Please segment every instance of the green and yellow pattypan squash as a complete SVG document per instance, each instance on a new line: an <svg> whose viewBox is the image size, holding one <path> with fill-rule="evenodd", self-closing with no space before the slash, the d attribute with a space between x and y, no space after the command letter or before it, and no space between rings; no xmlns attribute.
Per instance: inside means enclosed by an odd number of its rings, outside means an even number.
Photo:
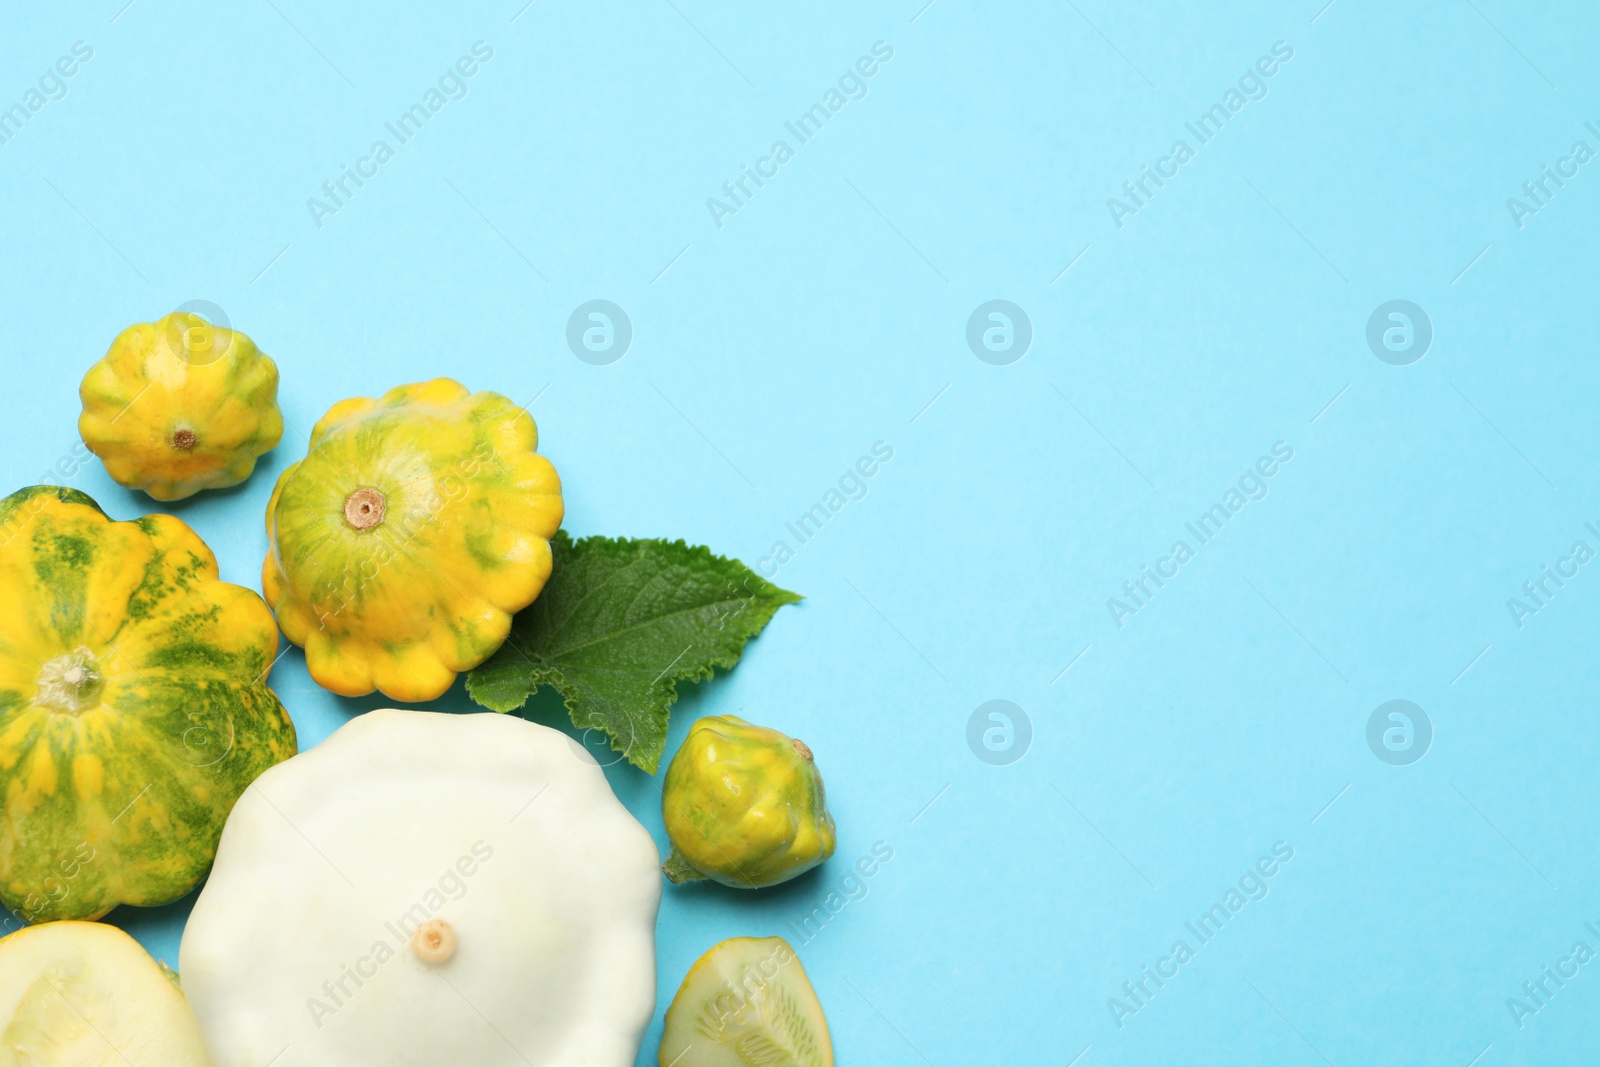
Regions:
<svg viewBox="0 0 1600 1067"><path fill-rule="evenodd" d="M552 571L550 541L564 516L560 482L553 465L537 452L537 427L527 412L496 392L471 393L454 380L442 378L393 389L379 397L340 401L315 425L307 457L283 471L267 507L269 550L263 567L263 591L288 639L305 648L308 668L316 682L341 695L358 696L376 689L397 700L415 702L439 697L459 673L482 663L505 642L513 614L535 600Z"/></svg>
<svg viewBox="0 0 1600 1067"><path fill-rule="evenodd" d="M120 484L164 501L186 498L203 489L223 488L242 483L253 471L257 458L277 445L284 426L277 403L278 368L245 334L211 324L196 314L176 312L155 322L132 325L117 336L106 355L89 370L79 387L82 406L78 430L88 448L101 459L109 475Z"/></svg>
<svg viewBox="0 0 1600 1067"><path fill-rule="evenodd" d="M663 869L673 883L706 878L737 888L758 888L778 884L817 866L833 854L836 844L835 824L826 806L823 783L810 749L799 740L728 714L697 720L669 766L663 787L663 818L673 849Z"/></svg>
<svg viewBox="0 0 1600 1067"><path fill-rule="evenodd" d="M112 522L87 494L58 486L34 486L11 494L0 505L0 903L29 921L97 918L119 904L162 905L184 896L210 868L225 819L237 798L262 771L296 753L295 727L266 681L278 644L271 614L254 591L220 581L214 556L200 538L178 518L159 514L128 522Z"/></svg>

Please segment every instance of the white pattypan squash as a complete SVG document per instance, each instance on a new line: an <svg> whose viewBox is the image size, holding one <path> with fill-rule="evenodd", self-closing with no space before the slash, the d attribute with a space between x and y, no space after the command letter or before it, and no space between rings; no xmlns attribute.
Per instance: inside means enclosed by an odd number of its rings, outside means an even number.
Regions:
<svg viewBox="0 0 1600 1067"><path fill-rule="evenodd" d="M317 746L268 770L242 795L225 825L214 868L188 922L179 952L183 983L217 1067L446 1067L629 1067L655 1006L654 929L660 894L659 855L650 836L616 799L598 765L575 741L557 731L509 715L377 710L357 717Z"/></svg>
<svg viewBox="0 0 1600 1067"><path fill-rule="evenodd" d="M26 927L0 940L0 1067L210 1067L200 1032L179 988L134 939L117 927L96 922L62 921Z"/></svg>

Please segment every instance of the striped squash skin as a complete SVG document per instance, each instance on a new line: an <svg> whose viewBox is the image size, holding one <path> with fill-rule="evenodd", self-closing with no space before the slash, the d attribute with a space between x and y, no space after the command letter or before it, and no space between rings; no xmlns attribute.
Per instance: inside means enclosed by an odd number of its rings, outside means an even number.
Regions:
<svg viewBox="0 0 1600 1067"><path fill-rule="evenodd" d="M120 903L150 906L173 902L193 888L209 869L226 816L241 793L262 771L297 752L294 726L266 679L276 653L277 633L270 611L253 591L220 581L213 553L189 527L172 516L156 515L115 523L82 491L37 485L0 500L0 901L27 921L98 918Z"/></svg>
<svg viewBox="0 0 1600 1067"><path fill-rule="evenodd" d="M471 393L454 380L442 378L392 389L381 397L343 400L324 415L311 434L308 455L281 474L267 509L268 549L261 586L287 638L305 648L308 671L319 684L340 695L357 696L380 690L393 699L410 702L435 699L448 689L459 672L477 666L497 650L509 634L512 615L536 599L553 567L549 541L564 518L560 479L549 460L537 452L537 427L526 411L496 392ZM367 529L354 527L345 510L363 492L381 496L381 517Z"/></svg>
<svg viewBox="0 0 1600 1067"><path fill-rule="evenodd" d="M258 457L278 445L284 426L276 398L280 379L276 365L246 334L208 323L198 315L176 312L157 321L132 325L119 334L104 357L91 368L80 384L79 434L116 482L164 501L185 498L200 491L237 485L252 474Z"/></svg>

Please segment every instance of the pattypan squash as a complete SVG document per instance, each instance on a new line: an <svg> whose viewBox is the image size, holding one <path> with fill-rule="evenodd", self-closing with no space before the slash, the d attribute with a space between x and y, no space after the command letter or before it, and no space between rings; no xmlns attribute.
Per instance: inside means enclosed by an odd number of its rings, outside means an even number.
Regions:
<svg viewBox="0 0 1600 1067"><path fill-rule="evenodd" d="M212 324L196 314L176 312L153 323L138 323L119 333L106 355L89 370L79 387L82 406L78 430L88 448L103 461L108 474L120 484L167 502L187 497L201 490L235 486L250 477L258 457L278 445L284 425L277 403L278 373L276 366L245 334Z"/></svg>
<svg viewBox="0 0 1600 1067"><path fill-rule="evenodd" d="M600 766L566 734L512 716L386 709L359 715L315 747L266 772L238 802L225 828L215 867L194 907L179 948L183 984L217 1067L323 1067L330 1064L381 1064L385 1067L630 1067L655 1006L654 934L660 891L655 842L615 797Z"/></svg>
<svg viewBox="0 0 1600 1067"><path fill-rule="evenodd" d="M741 937L722 941L706 952L689 970L666 1013L657 1063L666 1067L833 1067L832 1042L820 1002L792 946L782 937L757 938Z"/></svg>
<svg viewBox="0 0 1600 1067"><path fill-rule="evenodd" d="M307 457L283 471L267 507L269 549L263 570L263 591L288 639L304 647L309 671L318 684L345 696L364 695L376 688L397 701L423 701L443 695L459 672L475 667L497 650L508 635L512 615L536 599L552 569L551 539L564 516L559 477L549 461L536 452L537 428L527 412L496 392L471 393L454 380L442 378L392 389L381 397L348 399L332 407L314 427Z"/></svg>
<svg viewBox="0 0 1600 1067"><path fill-rule="evenodd" d="M104 923L64 921L26 927L0 940L0 1066L16 1067L211 1067L198 1026L173 976L158 965L133 938L119 928Z"/></svg>
<svg viewBox="0 0 1600 1067"><path fill-rule="evenodd" d="M673 883L706 878L737 888L761 888L789 880L825 861L836 849L836 829L826 805L823 783L810 748L797 739L729 714L696 720L668 768L663 788L663 817L673 848L663 871Z"/></svg>
<svg viewBox="0 0 1600 1067"><path fill-rule="evenodd" d="M266 681L278 644L271 614L254 591L219 581L216 560L202 540L179 519L164 514L115 523L84 492L37 485L0 500L0 809L0 901L27 921L97 918L119 904L162 905L184 896L208 871L228 810L258 773L296 752L295 727Z"/></svg>

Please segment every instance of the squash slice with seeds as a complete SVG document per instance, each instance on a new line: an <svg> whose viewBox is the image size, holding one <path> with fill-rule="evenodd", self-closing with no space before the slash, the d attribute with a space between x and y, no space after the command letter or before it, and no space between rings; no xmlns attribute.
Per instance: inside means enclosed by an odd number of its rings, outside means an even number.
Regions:
<svg viewBox="0 0 1600 1067"><path fill-rule="evenodd" d="M153 960L133 938L114 925L84 922L56 922L25 928L0 939L0 1067L212 1067L198 1027L172 972Z"/></svg>
<svg viewBox="0 0 1600 1067"><path fill-rule="evenodd" d="M834 1067L831 1040L822 1008L793 948L781 937L757 938L745 937L724 940L705 953L690 969L666 1013L658 1059L661 1067Z"/></svg>

